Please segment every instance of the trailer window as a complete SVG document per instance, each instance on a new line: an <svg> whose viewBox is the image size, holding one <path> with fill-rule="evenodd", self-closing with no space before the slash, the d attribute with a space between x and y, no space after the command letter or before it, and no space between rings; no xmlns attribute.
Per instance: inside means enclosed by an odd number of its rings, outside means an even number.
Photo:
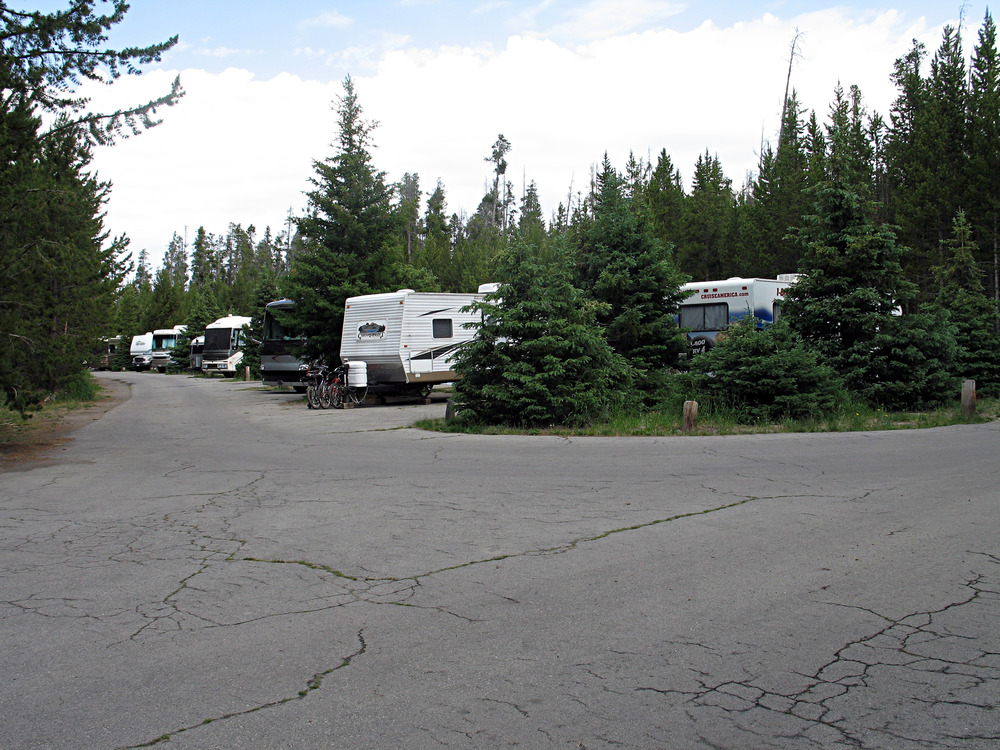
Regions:
<svg viewBox="0 0 1000 750"><path fill-rule="evenodd" d="M679 326L694 331L719 331L728 329L729 319L729 309L727 303L714 303L716 304L693 305L682 305L679 310Z"/></svg>
<svg viewBox="0 0 1000 750"><path fill-rule="evenodd" d="M453 338L453 327L451 319L432 319L432 332L433 338Z"/></svg>

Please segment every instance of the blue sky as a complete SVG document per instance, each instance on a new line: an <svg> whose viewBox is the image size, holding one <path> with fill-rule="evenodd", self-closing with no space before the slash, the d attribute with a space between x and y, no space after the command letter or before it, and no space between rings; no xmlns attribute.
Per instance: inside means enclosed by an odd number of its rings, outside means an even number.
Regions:
<svg viewBox="0 0 1000 750"><path fill-rule="evenodd" d="M804 106L825 117L836 85L860 85L868 109L886 115L895 93L891 84L892 61L906 53L915 37L935 51L943 25L964 16L963 37L968 54L987 8L984 2L882 1L876 4L812 2L662 2L658 0L495 0L243 1L135 0L124 22L113 31L112 45L142 45L178 34L181 43L145 75L93 92L98 105L131 103L163 93L178 73L188 94L154 130L96 154L96 171L114 184L107 222L113 234L128 233L135 251L146 248L156 264L174 232L192 237L199 226L222 235L230 222L281 231L289 213L302 214L314 160L329 157L335 136L333 107L345 75L352 75L367 118L376 120L374 163L394 182L407 172L419 174L424 193L443 183L450 213L474 213L490 175L484 159L500 132L512 143L508 175L518 196L530 180L537 184L546 216L586 187L592 168L607 154L621 169L630 153L652 162L665 149L687 182L699 154L716 155L737 189L754 170L762 146L776 135L791 41L797 30L802 36L792 80ZM30 7L64 7L65 3L45 2Z"/></svg>

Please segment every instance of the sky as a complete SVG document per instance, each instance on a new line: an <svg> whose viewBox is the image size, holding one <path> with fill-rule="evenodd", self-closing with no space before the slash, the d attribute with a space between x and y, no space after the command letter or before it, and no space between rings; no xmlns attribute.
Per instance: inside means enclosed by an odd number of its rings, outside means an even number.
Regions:
<svg viewBox="0 0 1000 750"><path fill-rule="evenodd" d="M373 163L391 183L416 173L426 198L441 182L450 214L473 214L493 177L487 156L500 133L511 143L507 176L517 197L535 181L546 218L588 187L592 171L606 156L621 170L631 154L654 164L665 149L688 187L698 156L716 156L737 190L756 168L763 144L776 142L793 38L799 37L790 79L802 105L825 121L837 85L860 87L867 111L887 117L896 93L891 80L893 63L920 40L933 55L946 23L961 28L966 55L970 54L987 9L986 3L955 0L796 1L552 0L200 0L134 0L124 21L113 29L108 42L115 47L143 46L178 35L178 44L139 76L86 90L98 110L134 105L164 94L177 74L186 93L175 107L160 109L161 125L95 153L93 169L113 185L105 223L112 235L127 234L134 255L145 248L155 271L174 233L191 243L199 226L219 237L233 223L276 235L305 210L315 163L335 155L336 109L346 75L352 77L365 120L375 121ZM53 0L21 8L49 10L67 5Z"/></svg>

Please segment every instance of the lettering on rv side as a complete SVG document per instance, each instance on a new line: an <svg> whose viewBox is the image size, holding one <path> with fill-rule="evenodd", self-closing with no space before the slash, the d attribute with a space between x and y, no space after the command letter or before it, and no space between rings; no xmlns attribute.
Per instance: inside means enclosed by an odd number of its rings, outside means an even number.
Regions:
<svg viewBox="0 0 1000 750"><path fill-rule="evenodd" d="M749 291L742 291L740 292L708 293L704 293L700 295L700 299L719 299L730 298L749 297Z"/></svg>
<svg viewBox="0 0 1000 750"><path fill-rule="evenodd" d="M357 336L358 340L364 340L379 339L383 338L386 328L386 321L375 320L377 321L368 321L363 323L358 326Z"/></svg>

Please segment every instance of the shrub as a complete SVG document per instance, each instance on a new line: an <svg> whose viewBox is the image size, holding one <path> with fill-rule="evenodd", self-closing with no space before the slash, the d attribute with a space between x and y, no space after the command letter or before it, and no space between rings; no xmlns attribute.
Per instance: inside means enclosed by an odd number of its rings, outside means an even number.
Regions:
<svg viewBox="0 0 1000 750"><path fill-rule="evenodd" d="M694 357L691 367L692 386L700 399L706 398L712 406L730 411L738 421L749 423L760 420L777 421L788 418L801 420L818 418L833 412L845 398L843 386L831 367L821 363L819 354L808 348L781 322L760 330L753 320L731 327L727 336L708 352Z"/></svg>

